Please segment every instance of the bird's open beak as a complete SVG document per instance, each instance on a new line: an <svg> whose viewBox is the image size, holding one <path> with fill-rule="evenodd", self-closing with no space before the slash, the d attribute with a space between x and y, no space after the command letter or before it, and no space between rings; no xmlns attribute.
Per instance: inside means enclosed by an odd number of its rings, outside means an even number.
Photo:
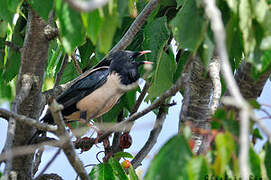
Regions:
<svg viewBox="0 0 271 180"><path fill-rule="evenodd" d="M149 61L143 61L143 64L151 64L152 66L153 62Z"/></svg>
<svg viewBox="0 0 271 180"><path fill-rule="evenodd" d="M146 50L138 52L140 53L140 56L148 53L151 53L151 50Z"/></svg>

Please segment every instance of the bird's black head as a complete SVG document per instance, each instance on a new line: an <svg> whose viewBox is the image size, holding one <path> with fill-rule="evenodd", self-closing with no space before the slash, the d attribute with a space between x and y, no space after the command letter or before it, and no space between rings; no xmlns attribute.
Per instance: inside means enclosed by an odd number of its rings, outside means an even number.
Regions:
<svg viewBox="0 0 271 180"><path fill-rule="evenodd" d="M138 52L128 51L116 51L118 52L114 52L109 55L109 60L111 61L109 71L110 69L110 73L113 72L115 72L119 74L121 79L121 83L125 85L127 85L131 84L135 82L139 79L139 76L138 67L143 64L147 62L145 61L138 61L140 62L135 61L135 59L146 53L150 53L152 51L142 51Z"/></svg>

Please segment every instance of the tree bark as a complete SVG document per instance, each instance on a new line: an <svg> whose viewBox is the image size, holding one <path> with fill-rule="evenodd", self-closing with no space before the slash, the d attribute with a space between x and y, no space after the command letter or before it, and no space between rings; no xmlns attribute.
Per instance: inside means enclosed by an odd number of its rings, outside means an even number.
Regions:
<svg viewBox="0 0 271 180"><path fill-rule="evenodd" d="M210 114L210 110L209 105L212 92L212 82L210 78L207 74L201 61L197 57L193 57L193 61L186 71L186 78L184 94L184 101L181 112L180 117L180 123L179 132L182 133L182 128L184 123L188 123L192 129L192 137L195 142L195 145L193 151L196 153L201 153L204 149L205 146L203 144L208 136L201 134L200 130L209 130L210 126L208 121Z"/></svg>
<svg viewBox="0 0 271 180"><path fill-rule="evenodd" d="M41 92L43 81L45 66L47 60L48 54L49 42L46 38L44 34L44 29L47 23L41 18L29 7L27 24L26 33L23 49L21 57L21 64L18 76L16 90L16 95L20 92L24 82L24 77L29 77L33 82L29 93L19 105L18 103L17 112L18 113L38 120L41 112ZM33 154L13 158L12 167L12 171L15 171L17 174L17 179L32 179L32 168ZM34 128L21 123L17 121L16 126L13 147L25 145L32 136L34 132Z"/></svg>

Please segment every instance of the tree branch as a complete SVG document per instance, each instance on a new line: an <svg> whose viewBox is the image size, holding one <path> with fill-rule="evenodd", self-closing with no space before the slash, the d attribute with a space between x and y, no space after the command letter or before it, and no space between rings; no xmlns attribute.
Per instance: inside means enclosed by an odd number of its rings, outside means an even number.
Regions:
<svg viewBox="0 0 271 180"><path fill-rule="evenodd" d="M220 10L216 6L216 0L204 0L205 6L205 12L210 20L211 24L211 29L213 30L219 58L220 62L220 65L222 69L223 76L225 79L229 92L233 96L235 104L238 104L238 107L241 109L240 114L240 143L239 166L241 177L242 179L247 180L249 179L249 172L250 172L248 164L248 159L249 141L248 137L249 131L248 125L249 123L249 110L251 109L249 105L245 100L240 92L236 82L232 74L231 66L230 66L227 52L225 44L225 32Z"/></svg>
<svg viewBox="0 0 271 180"><path fill-rule="evenodd" d="M77 71L77 72L79 75L82 74L82 71L80 66L76 58L74 53L72 53L71 56L73 63Z"/></svg>
<svg viewBox="0 0 271 180"><path fill-rule="evenodd" d="M134 37L140 29L154 9L155 9L160 1L161 0L150 0L149 2L137 17L125 34L119 42L111 49L110 53L120 50L126 49L126 48L132 41Z"/></svg>
<svg viewBox="0 0 271 180"><path fill-rule="evenodd" d="M86 1L74 0L65 0L69 5L70 6L77 11L82 12L89 12L102 7L108 3L108 0L90 0Z"/></svg>
<svg viewBox="0 0 271 180"><path fill-rule="evenodd" d="M63 57L60 69L57 74L56 77L54 85L54 89L53 87L54 90L59 83L64 72L66 66L68 62L68 56L66 53Z"/></svg>
<svg viewBox="0 0 271 180"><path fill-rule="evenodd" d="M213 86L213 94L210 106L210 115L213 115L217 109L219 105L219 101L221 96L221 89L220 72L220 65L218 61L217 57L213 57L211 63L209 65L209 73Z"/></svg>
<svg viewBox="0 0 271 180"><path fill-rule="evenodd" d="M139 96L135 103L131 112L131 114L133 114L138 111L139 107L143 101L145 96L146 95L148 90L150 86L150 83L146 81L146 82L142 90L142 91Z"/></svg>
<svg viewBox="0 0 271 180"><path fill-rule="evenodd" d="M70 163L73 167L81 179L85 180L89 178L82 163L76 153L74 149L73 143L70 141L69 141L65 143L63 147L63 150L68 159ZM60 137L60 141L62 141L62 136L67 137L69 136L65 128L65 124L62 116L61 111L63 108L63 106L57 103L55 99L51 99L49 102L49 108L51 112L55 122L58 126L58 131L55 133Z"/></svg>
<svg viewBox="0 0 271 180"><path fill-rule="evenodd" d="M40 130L44 131L48 131L54 133L56 132L57 128L57 127L45 123L41 123L35 119L29 118L23 115L19 115L15 113L9 111L2 108L0 108L0 116L4 117L5 118L15 118L13 119L29 126L34 127Z"/></svg>
<svg viewBox="0 0 271 180"><path fill-rule="evenodd" d="M180 123L180 133L183 133L183 126L186 122L191 123L192 127L192 137L195 143L193 150L195 154L199 154L205 152L207 148L207 143L208 137L206 134L202 134L199 130L198 132L197 129L209 130L210 128L209 120L210 116L210 98L213 92L212 88L212 82L209 76L205 75L206 71L204 66L198 57L193 56L195 57L191 57L193 61L192 61L190 66L185 71L185 75L186 73L188 79L185 85L184 103L182 108L180 118L181 116Z"/></svg>
<svg viewBox="0 0 271 180"><path fill-rule="evenodd" d="M8 46L15 51L20 52L21 51L21 47L17 45L12 42L8 41L6 41L5 40L4 45Z"/></svg>
<svg viewBox="0 0 271 180"><path fill-rule="evenodd" d="M160 108L156 119L155 124L151 132L150 133L149 137L145 144L142 148L137 154L133 160L131 162L134 168L136 168L140 165L143 160L148 154L156 143L157 141L157 139L162 129L164 121L166 117L166 114L162 108Z"/></svg>

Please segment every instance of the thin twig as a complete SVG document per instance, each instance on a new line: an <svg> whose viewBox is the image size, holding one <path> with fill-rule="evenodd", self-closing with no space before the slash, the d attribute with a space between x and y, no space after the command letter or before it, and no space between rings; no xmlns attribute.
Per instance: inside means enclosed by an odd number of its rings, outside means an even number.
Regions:
<svg viewBox="0 0 271 180"><path fill-rule="evenodd" d="M119 145L119 139L121 135L121 132L115 132L113 137L112 148L112 152L114 153L118 152L122 150ZM123 109L119 114L117 118L117 122L119 123L119 122L123 121L124 116L123 115Z"/></svg>
<svg viewBox="0 0 271 180"><path fill-rule="evenodd" d="M33 175L35 175L38 170L39 166L41 162L41 160L44 150L44 148L40 148L42 149L39 149L37 153L35 155L35 159L33 165Z"/></svg>
<svg viewBox="0 0 271 180"><path fill-rule="evenodd" d="M139 107L143 101L145 96L146 95L148 90L150 86L150 83L146 81L146 82L142 90L142 91L139 96L135 103L131 112L131 114L134 114L139 108Z"/></svg>
<svg viewBox="0 0 271 180"><path fill-rule="evenodd" d="M156 143L157 141L157 139L162 129L164 121L166 117L166 114L162 108L160 108L156 120L155 124L151 132L150 133L149 137L145 144L142 148L137 154L133 160L131 162L134 168L136 168L140 165L143 160L148 154Z"/></svg>
<svg viewBox="0 0 271 180"><path fill-rule="evenodd" d="M226 82L228 89L233 97L234 99L234 105L238 104L239 108L241 108L240 113L240 118L241 116L240 122L241 126L240 127L240 143L239 166L241 178L245 180L249 180L249 172L250 172L248 164L248 153L249 141L248 137L249 133L249 130L247 125L249 121L249 112L250 108L248 103L246 102L241 93L233 76L231 67L230 65L226 47L225 42L226 35L220 11L216 6L216 0L204 0L205 6L205 12L211 22L211 28L214 33L214 36L216 44L221 67L222 69L223 76Z"/></svg>
<svg viewBox="0 0 271 180"><path fill-rule="evenodd" d="M64 72L64 70L68 62L68 56L69 55L65 54L62 60L62 62L60 68L60 69L56 75L55 83L54 84L54 88L53 89L57 88L56 87L59 83Z"/></svg>
<svg viewBox="0 0 271 180"><path fill-rule="evenodd" d="M134 37L140 29L141 27L146 21L149 16L152 12L157 6L160 1L161 0L150 0L149 2L137 17L125 34L119 42L111 49L110 53L120 50L122 50L126 48L132 41Z"/></svg>
<svg viewBox="0 0 271 180"><path fill-rule="evenodd" d="M50 166L55 160L60 153L61 152L61 148L60 147L51 159L46 165L44 168L37 177L37 179L42 176L40 175L44 175L43 174Z"/></svg>
<svg viewBox="0 0 271 180"><path fill-rule="evenodd" d="M8 41L6 41L5 40L4 45L8 46L12 49L17 52L20 52L21 51L21 47L17 45L12 42Z"/></svg>
<svg viewBox="0 0 271 180"><path fill-rule="evenodd" d="M84 179L89 179L89 178L80 159L79 158L74 149L73 143L70 141L69 141L64 144L63 150L68 159L70 163L73 167L81 179L86 180ZM55 122L58 126L58 131L56 131L56 133L59 137L63 136L65 137L69 136L65 128L65 125L61 111L63 108L63 106L57 103L55 99L51 99L49 103L49 108L51 112ZM62 141L62 139L59 140Z"/></svg>
<svg viewBox="0 0 271 180"><path fill-rule="evenodd" d="M73 63L76 69L78 74L81 75L82 74L82 70L76 58L74 53L72 53L71 56Z"/></svg>
<svg viewBox="0 0 271 180"><path fill-rule="evenodd" d="M77 11L82 12L89 12L102 7L108 3L108 0L90 0L86 1L74 0L65 0L69 5L70 6Z"/></svg>

